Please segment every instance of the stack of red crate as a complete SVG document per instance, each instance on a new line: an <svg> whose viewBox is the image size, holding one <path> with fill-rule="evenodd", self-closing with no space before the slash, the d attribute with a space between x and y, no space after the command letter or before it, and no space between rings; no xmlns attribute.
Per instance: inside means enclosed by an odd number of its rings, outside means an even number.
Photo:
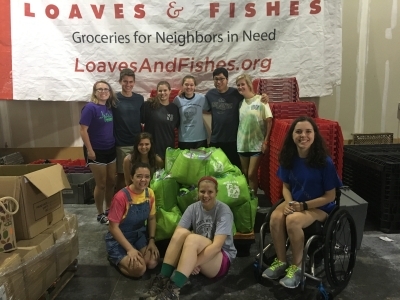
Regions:
<svg viewBox="0 0 400 300"><path fill-rule="evenodd" d="M314 118L318 118L318 114L316 106L314 102L302 101L297 102L281 102L277 103L275 102L269 103L273 117L273 118L278 119L294 119L300 116L309 116Z"/></svg>
<svg viewBox="0 0 400 300"><path fill-rule="evenodd" d="M29 163L32 164L43 164L50 163L59 164L64 167L63 168L65 173L91 173L90 168L86 166L86 161L83 159L74 159L76 160L68 159L40 159Z"/></svg>
<svg viewBox="0 0 400 300"><path fill-rule="evenodd" d="M258 79L253 80L253 88L255 92L259 94L266 93L269 97L269 102L294 102L299 101L299 90L297 81L295 77L289 78L280 78L262 79L256 78Z"/></svg>
<svg viewBox="0 0 400 300"><path fill-rule="evenodd" d="M269 187L267 195L270 197L271 203L276 203L282 196L282 183L276 174L279 167L278 157L285 137L293 120L291 119L274 119L274 124L271 133L269 147L270 147L269 158L269 172L264 172L260 174L260 182L264 182L261 187L266 185L269 181ZM319 118L314 118L322 136L325 140L329 151L334 163L340 178L342 178L343 164L343 137L341 129L338 122Z"/></svg>

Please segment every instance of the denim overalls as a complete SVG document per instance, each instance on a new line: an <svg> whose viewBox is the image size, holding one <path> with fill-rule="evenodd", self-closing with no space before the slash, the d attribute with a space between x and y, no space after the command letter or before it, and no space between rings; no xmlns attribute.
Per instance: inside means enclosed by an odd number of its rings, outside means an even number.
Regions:
<svg viewBox="0 0 400 300"><path fill-rule="evenodd" d="M146 228L147 230L146 221L150 214L150 200L148 188L145 189L145 196L146 200L142 203L138 204L132 204L132 200L129 192L126 187L121 190L125 193L128 204L128 210L125 217L119 225L119 227L127 240L133 245L135 249L140 250L147 246ZM116 241L110 232L105 235L106 246L109 258L115 265L118 265L122 258L126 256L127 254L126 250Z"/></svg>

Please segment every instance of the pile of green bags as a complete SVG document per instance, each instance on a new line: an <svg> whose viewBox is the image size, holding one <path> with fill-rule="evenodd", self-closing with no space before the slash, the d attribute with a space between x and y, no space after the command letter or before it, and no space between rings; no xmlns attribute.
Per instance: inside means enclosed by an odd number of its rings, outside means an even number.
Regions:
<svg viewBox="0 0 400 300"><path fill-rule="evenodd" d="M237 167L231 164L229 160L221 149L212 147L189 150L184 150L168 148L166 151L165 164L165 169L157 171L153 176L150 186L155 192L157 215L156 240L170 239L183 213L189 205L197 201L197 183L200 178L204 176L213 176L217 178L218 184L218 190L217 199L227 204L232 210L234 217L234 232L249 233L253 230L258 203L258 199L252 196L245 177Z"/></svg>

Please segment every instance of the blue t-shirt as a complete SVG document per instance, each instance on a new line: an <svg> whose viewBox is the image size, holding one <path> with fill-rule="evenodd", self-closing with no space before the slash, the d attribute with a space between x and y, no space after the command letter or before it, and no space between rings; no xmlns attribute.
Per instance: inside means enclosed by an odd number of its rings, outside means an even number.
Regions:
<svg viewBox="0 0 400 300"><path fill-rule="evenodd" d="M327 157L325 166L320 168L314 168L307 166L304 158L296 157L294 160L292 169L286 169L280 166L278 170L277 175L283 182L289 184L289 185L293 200L298 202L302 202L314 199L320 197L325 194L325 192L342 186L342 183L337 174L335 167L331 158ZM331 202L318 208L328 213L335 207L335 202Z"/></svg>
<svg viewBox="0 0 400 300"><path fill-rule="evenodd" d="M115 145L115 139L113 133L113 117L112 110L105 105L96 104L92 102L90 102L84 106L81 113L81 118L79 124L83 125L88 126L88 133L91 144L93 149L98 150L107 150L113 148Z"/></svg>

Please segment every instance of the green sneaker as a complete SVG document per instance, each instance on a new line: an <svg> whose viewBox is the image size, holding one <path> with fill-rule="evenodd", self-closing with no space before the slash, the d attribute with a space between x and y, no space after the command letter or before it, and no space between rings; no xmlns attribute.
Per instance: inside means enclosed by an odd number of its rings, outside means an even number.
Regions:
<svg viewBox="0 0 400 300"><path fill-rule="evenodd" d="M301 281L301 269L299 268L295 265L290 265L286 270L286 276L279 281L279 283L285 287L289 288L293 288L291 289L298 287Z"/></svg>
<svg viewBox="0 0 400 300"><path fill-rule="evenodd" d="M283 276L284 276L286 268L287 268L287 263L285 262L281 262L276 257L270 267L265 270L262 274L262 277L270 279L277 279Z"/></svg>

